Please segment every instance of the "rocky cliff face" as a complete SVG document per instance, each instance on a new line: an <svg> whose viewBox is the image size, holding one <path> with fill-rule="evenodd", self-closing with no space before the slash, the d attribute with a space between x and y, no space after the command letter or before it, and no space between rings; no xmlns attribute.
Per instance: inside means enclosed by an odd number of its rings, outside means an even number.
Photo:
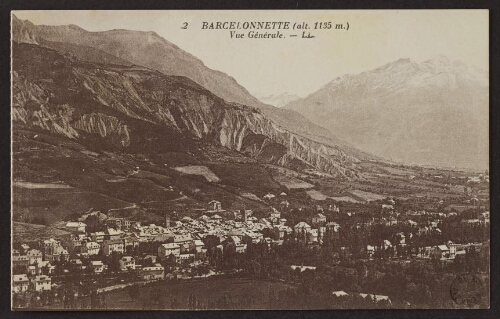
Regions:
<svg viewBox="0 0 500 319"><path fill-rule="evenodd" d="M285 147L288 151L275 159L282 165L287 166L292 159L297 158L301 160L308 166L336 175L346 175L350 169L354 167L352 164L359 162L358 158L353 157L338 149L333 148L293 134L288 131L281 128L261 114L256 112L248 113L236 112L231 110L225 113L220 134L220 141L223 145L240 151L244 145L245 138L250 134L256 134L268 137L268 139ZM263 150L268 140L256 141L258 147Z"/></svg>
<svg viewBox="0 0 500 319"><path fill-rule="evenodd" d="M127 125L123 124L115 117L97 113L83 114L74 124L75 130L78 130L86 132L90 134L97 134L101 137L111 139L112 143L120 145L124 147L130 146L130 133Z"/></svg>
<svg viewBox="0 0 500 319"><path fill-rule="evenodd" d="M200 60L171 43L154 32L142 32L126 30L114 30L102 32L89 32L75 25L57 26L50 26L36 25L26 20L19 20L14 15L12 23L12 37L15 42L36 44L75 56L82 60L94 63L103 63L127 66L134 65L143 66L160 72L167 75L185 76L226 101L233 102L258 108L271 120L290 131L317 142L341 149L348 153L355 152L357 157L365 159L375 159L371 155L354 149L335 137L331 132L313 123L294 110L277 108L263 103L253 96L230 76L221 72L207 68ZM167 117L172 114L162 114Z"/></svg>
<svg viewBox="0 0 500 319"><path fill-rule="evenodd" d="M183 77L168 76L141 67L98 64L82 61L70 55L65 56L56 51L31 44L14 44L13 51L14 82L13 87L14 96L13 113L14 127L21 125L50 131L77 140L102 141L104 147L113 147L124 151L131 150L144 144L151 144L153 150L164 147L166 140L188 139L202 144L207 143L217 144L241 152L262 162L290 166L300 163L302 168L312 168L338 176L354 176L358 159L337 148L319 143L295 134L281 127L254 108L234 103L228 103L197 84Z"/></svg>

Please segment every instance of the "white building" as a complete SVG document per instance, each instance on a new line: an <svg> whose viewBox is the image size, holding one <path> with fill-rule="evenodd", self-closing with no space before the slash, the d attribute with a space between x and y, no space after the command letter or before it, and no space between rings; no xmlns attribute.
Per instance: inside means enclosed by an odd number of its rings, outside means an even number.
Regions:
<svg viewBox="0 0 500 319"><path fill-rule="evenodd" d="M43 256L42 252L36 249L32 249L28 251L26 255L29 259L29 264L37 264L43 260Z"/></svg>
<svg viewBox="0 0 500 319"><path fill-rule="evenodd" d="M376 302L379 302L384 301L390 304L391 304L391 301L389 297L384 295L378 295L372 294L360 293L359 295L363 298L365 298L366 300L367 297L372 300Z"/></svg>
<svg viewBox="0 0 500 319"><path fill-rule="evenodd" d="M127 270L135 270L136 267L135 260L133 257L129 256L123 256L121 259L121 263L124 269Z"/></svg>
<svg viewBox="0 0 500 319"><path fill-rule="evenodd" d="M91 261L89 267L95 272L93 273L99 274L97 273L102 273L104 269L104 265L102 261Z"/></svg>
<svg viewBox="0 0 500 319"><path fill-rule="evenodd" d="M203 242L204 241L198 240L194 240L194 243L195 249L197 253L201 253L203 249L205 246Z"/></svg>
<svg viewBox="0 0 500 319"><path fill-rule="evenodd" d="M162 244L158 249L158 256L162 259L170 255L172 255L176 257L176 258L179 257L180 253L180 245L176 243L168 243L166 244Z"/></svg>
<svg viewBox="0 0 500 319"><path fill-rule="evenodd" d="M290 268L295 271L297 269L299 269L301 273L302 272L306 270L316 270L316 267L314 266L305 266L291 265Z"/></svg>
<svg viewBox="0 0 500 319"><path fill-rule="evenodd" d="M220 215L216 214L212 216L211 219L212 220L218 222L219 222L223 219L222 218Z"/></svg>
<svg viewBox="0 0 500 319"><path fill-rule="evenodd" d="M69 230L72 231L76 232L80 232L84 233L86 229L86 224L82 222L71 222L71 221L67 223L65 227Z"/></svg>
<svg viewBox="0 0 500 319"><path fill-rule="evenodd" d="M311 229L311 226L305 222L299 222L294 226L294 230L296 234L303 233L309 233Z"/></svg>
<svg viewBox="0 0 500 319"><path fill-rule="evenodd" d="M29 280L26 274L21 274L19 275L13 275L12 287L12 291L15 293L20 293L25 292L28 290L29 286Z"/></svg>
<svg viewBox="0 0 500 319"><path fill-rule="evenodd" d="M83 252L88 254L89 255L95 255L99 254L100 249L100 245L96 242L87 242L84 247Z"/></svg>
<svg viewBox="0 0 500 319"><path fill-rule="evenodd" d="M276 196L273 194L269 193L265 195L262 197L266 200L270 200L275 198Z"/></svg>
<svg viewBox="0 0 500 319"><path fill-rule="evenodd" d="M210 211L214 211L219 212L217 211L222 211L222 209L221 202L214 200L213 200L208 203L208 210Z"/></svg>
<svg viewBox="0 0 500 319"><path fill-rule="evenodd" d="M164 277L164 267L159 264L157 264L151 267L143 267L140 271L140 277L144 280L152 280L163 279Z"/></svg>
<svg viewBox="0 0 500 319"><path fill-rule="evenodd" d="M340 290L342 291L336 291L332 292L332 295L335 295L337 297L342 297L350 295L344 291Z"/></svg>
<svg viewBox="0 0 500 319"><path fill-rule="evenodd" d="M185 254L180 254L178 257L178 261L183 262L193 261L195 257L195 256L196 255L187 253Z"/></svg>
<svg viewBox="0 0 500 319"><path fill-rule="evenodd" d="M52 290L51 289L51 279L49 276L43 275L39 275L32 279L31 284L32 282L33 290L37 292Z"/></svg>
<svg viewBox="0 0 500 319"><path fill-rule="evenodd" d="M115 239L111 240L105 240L103 243L103 250L105 255L108 256L113 252L122 253L124 252L124 244L123 240L119 239Z"/></svg>
<svg viewBox="0 0 500 319"><path fill-rule="evenodd" d="M104 240L105 233L101 231L98 231L90 234L92 241L99 243L99 244L103 242Z"/></svg>
<svg viewBox="0 0 500 319"><path fill-rule="evenodd" d="M314 216L313 216L312 220L312 224L314 225L318 225L326 223L326 216L323 214L321 213L319 213Z"/></svg>
<svg viewBox="0 0 500 319"><path fill-rule="evenodd" d="M326 228L332 231L337 232L339 231L340 225L338 223L334 222L329 222L326 224Z"/></svg>

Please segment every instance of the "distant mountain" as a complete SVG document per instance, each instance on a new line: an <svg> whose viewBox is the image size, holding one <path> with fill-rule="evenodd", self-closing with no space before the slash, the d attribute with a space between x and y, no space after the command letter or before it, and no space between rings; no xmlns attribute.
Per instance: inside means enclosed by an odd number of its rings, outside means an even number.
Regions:
<svg viewBox="0 0 500 319"><path fill-rule="evenodd" d="M289 94L286 92L276 95L266 95L258 96L258 98L261 102L280 108L293 101L300 99L300 97L294 94Z"/></svg>
<svg viewBox="0 0 500 319"><path fill-rule="evenodd" d="M313 122L328 129L336 136L362 150L382 157L407 163L426 164L450 167L462 167L484 169L488 167L488 115L489 85L487 73L460 61L452 61L443 55L421 63L406 59L402 59L363 73L338 77L316 92L303 99L291 102L285 108L297 111Z"/></svg>
<svg viewBox="0 0 500 319"><path fill-rule="evenodd" d="M21 43L29 43L36 44L72 54L83 60L91 62L105 62L122 65L134 64L156 70L168 75L184 76L192 80L228 102L234 102L259 108L265 115L284 128L308 138L334 147L343 147L344 143L327 130L311 122L295 111L276 108L261 102L240 85L231 77L224 73L206 67L202 61L161 37L154 32L150 32L123 30L115 30L100 32L89 32L75 25L55 26L35 25L27 20L21 20L13 15L12 24L12 36L14 41ZM358 153L364 157L374 159L373 155Z"/></svg>

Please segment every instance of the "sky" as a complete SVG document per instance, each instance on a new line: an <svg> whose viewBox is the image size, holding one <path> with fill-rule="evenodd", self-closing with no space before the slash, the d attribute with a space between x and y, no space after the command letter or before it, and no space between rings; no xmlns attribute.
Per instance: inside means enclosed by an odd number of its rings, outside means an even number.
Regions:
<svg viewBox="0 0 500 319"><path fill-rule="evenodd" d="M488 10L380 10L300 11L296 10L234 11L156 11L134 10L130 11L16 11L12 12L20 19L27 19L35 24L52 25L75 24L89 31L102 31L114 29L153 31L184 50L199 58L210 68L224 72L234 78L251 93L257 96L277 95L286 92L303 97L316 91L338 76L363 72L402 58L410 58L418 63L443 54L453 60L459 60L487 71L489 67ZM349 26L349 30L307 30L316 38L302 39L301 31L285 30L283 39L247 39L248 29L243 39L232 39L228 30L202 30L202 22L221 22L270 21L307 22L312 29L315 22L330 22ZM186 21L187 29L181 29ZM299 37L288 37L296 33Z"/></svg>

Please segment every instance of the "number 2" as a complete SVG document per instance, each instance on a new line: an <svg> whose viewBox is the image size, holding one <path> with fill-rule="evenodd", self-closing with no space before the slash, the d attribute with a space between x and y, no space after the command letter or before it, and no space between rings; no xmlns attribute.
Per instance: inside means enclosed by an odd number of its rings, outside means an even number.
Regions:
<svg viewBox="0 0 500 319"><path fill-rule="evenodd" d="M188 23L186 22L184 22L181 28L182 29L187 29L188 25Z"/></svg>

